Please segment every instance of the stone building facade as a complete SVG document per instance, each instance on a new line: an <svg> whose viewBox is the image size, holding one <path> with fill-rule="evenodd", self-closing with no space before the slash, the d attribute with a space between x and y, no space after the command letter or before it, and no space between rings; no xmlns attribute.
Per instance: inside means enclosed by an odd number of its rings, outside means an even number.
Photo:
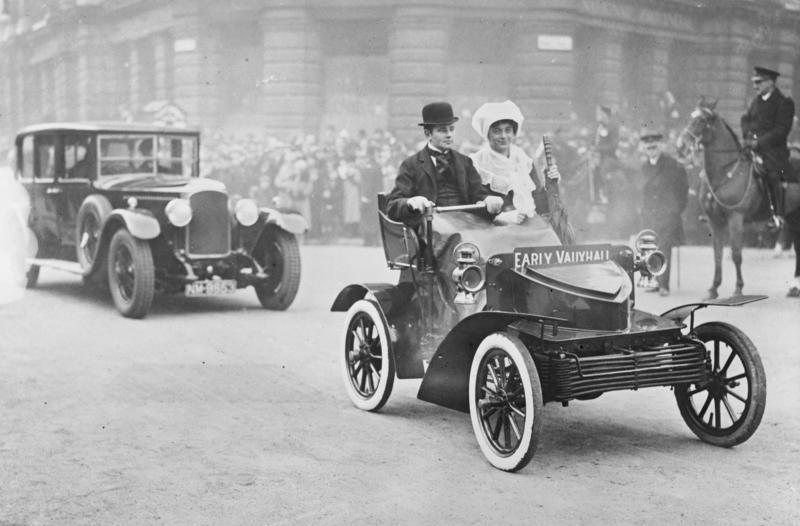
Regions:
<svg viewBox="0 0 800 526"><path fill-rule="evenodd" d="M4 0L0 20L0 135L4 143L22 125L49 120L146 118L145 108L155 101L169 101L182 108L189 123L210 131L244 131L269 134L315 133L327 126L351 129L387 128L399 134L415 134L421 105L431 100L451 100L458 112L467 112L487 100L515 99L537 131L549 130L575 117L591 119L596 104L610 105L632 120L658 118L658 101L668 89L678 100L694 102L699 94L719 99L718 109L735 124L752 95L749 79L754 64L780 69L779 87L789 94L800 81L800 12L798 2L763 0L499 0L489 3L482 0L238 0L230 3L207 0Z"/></svg>

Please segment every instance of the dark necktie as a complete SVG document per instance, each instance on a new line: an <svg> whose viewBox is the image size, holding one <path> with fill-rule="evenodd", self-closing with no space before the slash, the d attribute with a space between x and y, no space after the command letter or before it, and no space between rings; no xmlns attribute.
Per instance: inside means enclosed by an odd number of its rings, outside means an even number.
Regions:
<svg viewBox="0 0 800 526"><path fill-rule="evenodd" d="M444 152L431 150L431 154L436 160L436 167L437 171L440 175L445 176L450 172L450 157L449 152L447 153Z"/></svg>

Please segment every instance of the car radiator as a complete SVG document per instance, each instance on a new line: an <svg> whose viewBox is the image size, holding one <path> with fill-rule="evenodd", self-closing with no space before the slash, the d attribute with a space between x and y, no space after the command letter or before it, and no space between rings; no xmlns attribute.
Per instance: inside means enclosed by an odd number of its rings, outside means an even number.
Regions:
<svg viewBox="0 0 800 526"><path fill-rule="evenodd" d="M192 218L186 230L187 242L187 254L194 258L227 256L230 251L230 213L228 207L228 197L226 193L215 191L201 191L190 195L190 203L192 210Z"/></svg>
<svg viewBox="0 0 800 526"><path fill-rule="evenodd" d="M608 391L701 382L706 380L710 364L705 347L701 342L684 340L678 342L656 346L645 346L634 348L614 348L607 354L587 356L581 356L571 353L555 351L544 353L534 353L534 359L539 371L545 401L562 401L595 395Z"/></svg>

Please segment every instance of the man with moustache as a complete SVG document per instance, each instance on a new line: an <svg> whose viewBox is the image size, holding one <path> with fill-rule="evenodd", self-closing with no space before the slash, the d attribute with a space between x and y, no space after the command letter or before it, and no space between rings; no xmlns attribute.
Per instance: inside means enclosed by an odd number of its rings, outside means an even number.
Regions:
<svg viewBox="0 0 800 526"><path fill-rule="evenodd" d="M687 205L688 197L688 179L684 167L673 158L663 152L664 144L664 136L661 132L644 129L639 136L646 158L641 170L646 179L643 189L641 207L642 227L654 230L657 235L659 249L665 254L667 263L665 272L656 278L659 287L648 291L658 291L661 296L668 296L670 291L671 248L680 244L683 236L683 228L681 215Z"/></svg>

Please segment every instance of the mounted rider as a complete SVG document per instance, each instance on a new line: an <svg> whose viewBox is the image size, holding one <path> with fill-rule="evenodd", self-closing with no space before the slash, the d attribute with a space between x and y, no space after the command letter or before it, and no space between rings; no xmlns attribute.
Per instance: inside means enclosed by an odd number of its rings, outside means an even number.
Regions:
<svg viewBox="0 0 800 526"><path fill-rule="evenodd" d="M741 119L742 136L744 141L744 147L757 154L763 158L766 183L774 214L773 220L777 225L784 222L784 190L781 183L790 177L791 171L787 138L792 127L794 114L794 101L785 95L775 86L779 72L762 67L755 67L752 82L757 94Z"/></svg>

